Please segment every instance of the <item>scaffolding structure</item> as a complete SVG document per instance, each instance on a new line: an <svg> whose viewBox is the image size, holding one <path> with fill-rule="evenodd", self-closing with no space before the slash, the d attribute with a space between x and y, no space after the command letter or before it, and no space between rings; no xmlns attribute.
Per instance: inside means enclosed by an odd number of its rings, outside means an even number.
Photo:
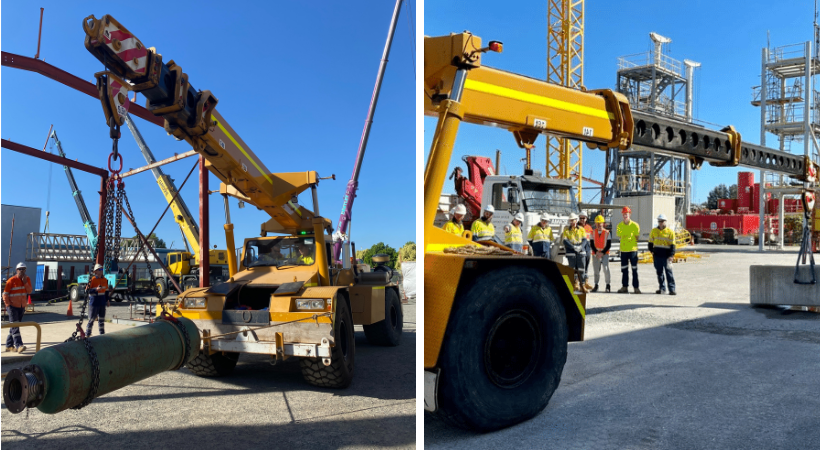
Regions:
<svg viewBox="0 0 820 450"><path fill-rule="evenodd" d="M814 50L811 41L772 48L762 48L761 84L752 88L752 105L761 107L761 145L766 145L767 132L777 137L780 150L803 155L815 162L820 163L820 145L817 137L820 133L820 93L816 88L815 78L820 72L820 56L817 49L820 38L820 30L815 19L814 30ZM760 171L762 190L779 198L778 224L783 224L786 214L784 196L799 194L783 175ZM761 208L761 226L759 232L761 236L768 232L764 227L763 215L765 210ZM777 247L783 249L784 233L778 233ZM758 248L763 251L763 239ZM761 204L766 195L760 194Z"/></svg>
<svg viewBox="0 0 820 450"><path fill-rule="evenodd" d="M547 82L578 89L583 88L584 40L584 0L549 0L547 16ZM561 179L572 179L574 174L582 174L583 149L580 142L562 138L548 137L546 147L546 176ZM576 201L580 202L582 198L582 177L577 176Z"/></svg>
<svg viewBox="0 0 820 450"><path fill-rule="evenodd" d="M643 111L688 123L693 122L693 70L701 65L690 60L679 61L666 54L672 39L650 32L653 47L649 52L618 57L617 90L626 96L634 110ZM608 151L605 178L604 203L610 204L614 198L655 195L672 196L676 198L676 221L683 223L685 214L689 211L691 186L689 165L687 159L662 155L647 151L638 145L624 151Z"/></svg>

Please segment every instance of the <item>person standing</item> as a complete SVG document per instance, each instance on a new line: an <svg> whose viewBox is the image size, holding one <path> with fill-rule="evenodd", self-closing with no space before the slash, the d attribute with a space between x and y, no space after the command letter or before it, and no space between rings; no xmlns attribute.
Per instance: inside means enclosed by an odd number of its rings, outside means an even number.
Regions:
<svg viewBox="0 0 820 450"><path fill-rule="evenodd" d="M462 236L464 232L463 218L466 214L466 207L462 204L460 204L455 207L453 211L451 220L445 223L444 228L443 226L444 231L454 234L458 236Z"/></svg>
<svg viewBox="0 0 820 450"><path fill-rule="evenodd" d="M564 231L562 236L568 262L570 267L576 271L577 278L574 283L574 289L577 291L586 292L584 287L580 284L583 282L585 274L585 260L586 233L584 229L578 226L578 215L572 213L569 218L570 224Z"/></svg>
<svg viewBox="0 0 820 450"><path fill-rule="evenodd" d="M22 322L22 318L25 312L25 308L27 296L32 292L31 280L26 274L27 266L21 261L16 267L16 273L7 281L3 295L3 300L6 308L10 323L17 322ZM19 327L14 327L10 329L6 345L6 352L16 351L18 353L25 351L26 347L23 343Z"/></svg>
<svg viewBox="0 0 820 450"><path fill-rule="evenodd" d="M523 236L520 228L524 219L523 214L517 213L514 217L511 223L504 227L505 237L504 245L520 253L523 252Z"/></svg>
<svg viewBox="0 0 820 450"><path fill-rule="evenodd" d="M629 277L629 269L631 264L632 270L632 285L635 294L640 294L637 266L638 266L637 238L640 234L640 226L635 222L631 220L631 208L626 206L622 209L623 221L617 225L616 233L620 239L620 254L622 277L622 288L618 290L618 293L628 293Z"/></svg>
<svg viewBox="0 0 820 450"><path fill-rule="evenodd" d="M540 222L533 226L529 232L527 238L533 251L533 255L538 257L551 258L551 245L554 239L553 231L549 224L549 216L545 213L540 216Z"/></svg>
<svg viewBox="0 0 820 450"><path fill-rule="evenodd" d="M664 272L670 295L676 295L675 287L676 287L672 269L672 260L675 253L675 235L673 231L665 225L667 220L664 214L660 214L657 218L658 226L651 231L648 242L649 250L653 255L653 262L659 282L659 288L655 294L665 294L666 290L664 284Z"/></svg>
<svg viewBox="0 0 820 450"><path fill-rule="evenodd" d="M604 228L605 221L603 215L598 215L595 219L595 228L592 232L591 248L593 253L593 261L594 281L595 285L591 292L597 292L599 288L600 273L602 266L604 272L606 287L605 289L608 294L610 291L610 279L611 277L609 265L609 252L611 245L611 236L608 230Z"/></svg>
<svg viewBox="0 0 820 450"><path fill-rule="evenodd" d="M484 209L483 214L481 218L473 222L471 229L474 241L491 241L495 236L494 226L491 221L494 211L494 207L491 205L487 205Z"/></svg>
<svg viewBox="0 0 820 450"><path fill-rule="evenodd" d="M109 286L108 280L103 277L103 265L97 264L93 268L94 275L86 286L86 290L90 298L89 306L90 310L88 316L89 320L87 325L86 336L90 337L92 333L93 322L96 318L98 321L99 334L104 336L105 332L104 327L106 308L110 303L107 293Z"/></svg>
<svg viewBox="0 0 820 450"><path fill-rule="evenodd" d="M579 226L585 230L587 239L586 244L585 250L586 254L585 259L585 277L584 281L585 287L588 290L592 289L592 286L588 282L589 273L588 269L590 261L592 255L591 244L591 240L593 228L587 223L588 217L583 211L579 215Z"/></svg>

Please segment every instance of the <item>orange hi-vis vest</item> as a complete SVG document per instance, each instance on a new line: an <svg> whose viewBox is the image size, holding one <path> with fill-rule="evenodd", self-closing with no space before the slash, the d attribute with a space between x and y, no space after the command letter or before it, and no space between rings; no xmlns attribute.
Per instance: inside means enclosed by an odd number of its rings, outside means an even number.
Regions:
<svg viewBox="0 0 820 450"><path fill-rule="evenodd" d="M604 229L600 233L596 228L592 232L595 248L599 250L599 251L605 249L606 243L609 238L609 230ZM609 254L608 250L605 254Z"/></svg>
<svg viewBox="0 0 820 450"><path fill-rule="evenodd" d="M31 278L28 276L25 283L16 275L8 279L3 296L4 298L4 302L7 306L11 306L19 308L25 307L27 297L32 291L31 282Z"/></svg>
<svg viewBox="0 0 820 450"><path fill-rule="evenodd" d="M87 286L89 289L93 288L97 288L97 295L104 295L109 286L108 280L104 277L98 278L93 276Z"/></svg>

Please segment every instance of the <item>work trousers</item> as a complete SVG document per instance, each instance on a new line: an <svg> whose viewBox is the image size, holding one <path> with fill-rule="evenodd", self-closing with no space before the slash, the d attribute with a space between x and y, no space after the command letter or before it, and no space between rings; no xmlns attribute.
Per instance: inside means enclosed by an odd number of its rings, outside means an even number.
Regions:
<svg viewBox="0 0 820 450"><path fill-rule="evenodd" d="M657 254L653 256L653 262L659 282L659 288L661 291L665 291L664 282L664 272L670 292L675 290L675 282L673 274L672 264L669 260L669 254Z"/></svg>
<svg viewBox="0 0 820 450"><path fill-rule="evenodd" d="M594 285L598 285L600 278L600 271L603 266L603 270L606 284L609 285L611 276L609 265L609 255L603 253L600 258L593 256Z"/></svg>
<svg viewBox="0 0 820 450"><path fill-rule="evenodd" d="M586 254L582 252L583 253L568 253L566 254L568 261L569 266L574 269L578 275L578 279L583 282L586 278L585 271L585 262Z"/></svg>
<svg viewBox="0 0 820 450"><path fill-rule="evenodd" d="M584 281L586 282L588 279L588 275L589 271L588 268L590 263L590 259L592 259L592 256L591 245L588 239L586 242L585 249L586 254L585 259L585 270Z"/></svg>
<svg viewBox="0 0 820 450"><path fill-rule="evenodd" d="M637 251L633 251L629 252L621 252L620 255L622 278L622 287L629 287L629 269L631 264L632 270L632 278L633 276L632 284L633 288L639 288L638 273L638 255Z"/></svg>
<svg viewBox="0 0 820 450"><path fill-rule="evenodd" d="M93 324L95 319L97 319L99 324L98 326L100 335L104 335L105 333L104 327L106 310L106 305L104 302L101 306L97 306L91 305L90 307L88 325L87 323L86 335L90 337L91 336Z"/></svg>
<svg viewBox="0 0 820 450"><path fill-rule="evenodd" d="M532 247L534 256L548 258L548 260L551 256L550 254L551 248L551 242L543 241L538 242L533 242Z"/></svg>
<svg viewBox="0 0 820 450"><path fill-rule="evenodd" d="M24 345L23 343L19 327L12 327L9 332L6 343L6 347L11 347L18 348ZM22 318L25 312L25 307L18 308L13 306L7 306L7 313L9 318L9 322L22 322Z"/></svg>
<svg viewBox="0 0 820 450"><path fill-rule="evenodd" d="M517 252L523 252L523 244L521 243L505 243L504 245Z"/></svg>

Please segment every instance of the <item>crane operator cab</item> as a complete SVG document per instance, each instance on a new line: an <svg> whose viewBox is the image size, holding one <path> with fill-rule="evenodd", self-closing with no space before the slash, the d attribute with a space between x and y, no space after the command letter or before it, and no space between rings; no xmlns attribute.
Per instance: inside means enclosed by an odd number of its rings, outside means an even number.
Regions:
<svg viewBox="0 0 820 450"><path fill-rule="evenodd" d="M311 237L298 238L290 237L281 238L253 240L249 241L246 247L244 266L250 268L268 266L281 268L285 266L312 266L315 262L315 239Z"/></svg>

